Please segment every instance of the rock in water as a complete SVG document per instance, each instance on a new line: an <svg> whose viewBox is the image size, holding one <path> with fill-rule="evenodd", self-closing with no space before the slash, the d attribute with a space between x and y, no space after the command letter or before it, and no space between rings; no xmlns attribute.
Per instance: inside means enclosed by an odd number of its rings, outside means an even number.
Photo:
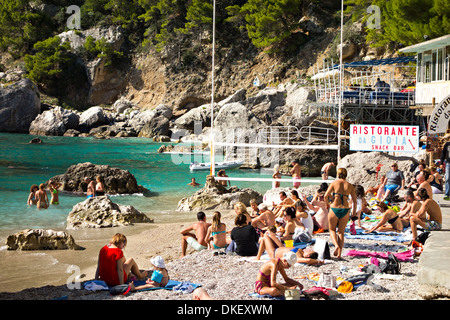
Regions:
<svg viewBox="0 0 450 320"><path fill-rule="evenodd" d="M123 194L144 193L149 191L143 187L138 185L136 179L129 171L111 167L107 165L96 165L88 162L70 166L64 174L53 177L50 179L62 183L61 190L71 192L86 192L87 184L84 180L85 176L95 180L97 176L101 177L105 186L106 193L111 194Z"/></svg>
<svg viewBox="0 0 450 320"><path fill-rule="evenodd" d="M6 243L8 250L63 250L67 249L80 250L84 249L76 244L72 236L66 232L62 231L58 231L41 229L27 229L12 235L8 236Z"/></svg>
<svg viewBox="0 0 450 320"><path fill-rule="evenodd" d="M249 207L251 199L255 199L258 203L262 202L263 197L260 193L249 188L239 189L234 186L227 190L227 189L214 179L214 176L208 176L204 187L189 197L181 199L179 202L176 210L179 211L205 210L220 209L232 209L236 202L242 202Z"/></svg>
<svg viewBox="0 0 450 320"><path fill-rule="evenodd" d="M127 226L136 223L150 223L154 221L131 206L115 204L106 196L88 198L86 200L75 205L69 214L67 220L67 229L90 228L99 228L123 226Z"/></svg>

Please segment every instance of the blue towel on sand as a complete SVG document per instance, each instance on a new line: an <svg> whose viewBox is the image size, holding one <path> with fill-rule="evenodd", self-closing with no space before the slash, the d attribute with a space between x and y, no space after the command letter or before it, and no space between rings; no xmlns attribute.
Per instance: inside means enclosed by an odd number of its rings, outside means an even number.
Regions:
<svg viewBox="0 0 450 320"><path fill-rule="evenodd" d="M391 241L404 242L408 241L403 234L394 232L379 232L375 231L371 233L366 233L361 229L357 229L357 235L345 234L345 238L352 239L365 239L369 240L386 241Z"/></svg>
<svg viewBox="0 0 450 320"><path fill-rule="evenodd" d="M278 296L276 297L268 295L261 295L257 293L253 292L255 293L250 293L249 296L257 298L266 298L274 300L286 300L284 296Z"/></svg>
<svg viewBox="0 0 450 320"><path fill-rule="evenodd" d="M159 289L173 290L175 286L186 284L186 282L182 282L174 280L169 280L166 286L165 287L161 287L147 288L139 290L140 291L156 290ZM141 280L139 281L134 281L134 285L137 286L145 285L146 284L146 280ZM194 289L201 286L202 285L197 284L189 283L192 287Z"/></svg>

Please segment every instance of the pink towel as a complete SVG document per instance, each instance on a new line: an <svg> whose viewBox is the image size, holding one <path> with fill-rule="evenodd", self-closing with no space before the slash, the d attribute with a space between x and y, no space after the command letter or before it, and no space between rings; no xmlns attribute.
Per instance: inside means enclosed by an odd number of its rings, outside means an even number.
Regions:
<svg viewBox="0 0 450 320"><path fill-rule="evenodd" d="M388 258L389 252L373 252L354 250L350 250L345 254L348 256L373 257L386 259ZM396 253L392 253L399 261L406 262L412 262L414 261L413 256L414 258L414 250L403 251L405 252Z"/></svg>

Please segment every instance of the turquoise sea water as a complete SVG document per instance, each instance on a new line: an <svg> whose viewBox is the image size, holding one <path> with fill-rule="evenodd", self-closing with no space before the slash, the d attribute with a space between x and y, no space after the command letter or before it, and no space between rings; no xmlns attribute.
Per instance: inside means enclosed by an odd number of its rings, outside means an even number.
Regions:
<svg viewBox="0 0 450 320"><path fill-rule="evenodd" d="M28 206L26 203L31 185L48 181L51 177L64 173L71 165L84 162L90 162L100 165L108 165L130 171L136 178L138 183L151 191L150 196L135 195L115 196L111 198L114 202L133 206L139 210L145 212L157 222L172 222L182 220L187 213L175 211L178 202L181 198L192 195L199 187L187 186L193 176L200 184L204 184L209 171L189 172L189 164L192 160L209 162L209 156L190 155L158 154L157 150L162 145L145 138L129 138L104 140L92 138L66 137L40 137L44 144L34 145L28 143L35 136L24 134L14 134L0 133L0 232L21 230L27 228L64 228L67 216L75 204L86 199L83 197L60 193L60 206L52 206L46 210L39 210L34 206ZM229 176L271 178L271 171L235 169L227 172ZM263 193L272 186L270 182L236 182L231 183L241 188L249 187Z"/></svg>

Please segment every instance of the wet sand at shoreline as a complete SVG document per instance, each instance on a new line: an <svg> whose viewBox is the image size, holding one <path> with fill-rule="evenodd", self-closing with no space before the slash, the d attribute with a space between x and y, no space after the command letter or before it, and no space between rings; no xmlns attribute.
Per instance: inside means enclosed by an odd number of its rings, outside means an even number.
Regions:
<svg viewBox="0 0 450 320"><path fill-rule="evenodd" d="M151 269L150 258L156 255L160 255L168 262L179 258L181 254L181 238L178 231L196 221L196 212L186 212L186 221L166 223L137 224L133 226L99 229L65 230L74 237L76 243L86 249L83 250L54 250L24 251L8 251L3 246L0 252L0 292L17 292L29 288L51 285L63 285L74 280L77 275L80 281L94 279L98 254L101 247L108 243L112 236L116 233L124 233L129 241L124 251L125 258L133 258L141 269ZM227 224L227 228L232 228L233 214L222 211L225 220L227 216L232 217ZM209 222L212 213L206 212ZM3 245L6 239L6 235L2 239Z"/></svg>

